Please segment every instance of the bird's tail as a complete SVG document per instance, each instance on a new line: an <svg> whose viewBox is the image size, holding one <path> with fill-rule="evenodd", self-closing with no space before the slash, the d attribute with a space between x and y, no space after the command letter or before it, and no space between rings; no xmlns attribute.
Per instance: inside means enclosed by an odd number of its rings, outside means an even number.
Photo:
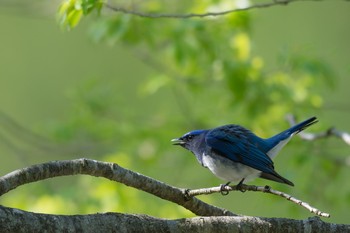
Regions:
<svg viewBox="0 0 350 233"><path fill-rule="evenodd" d="M298 133L302 131L308 127L318 122L317 118L316 117L312 117L300 123L293 126L287 130L281 133L285 133L289 135L293 135Z"/></svg>
<svg viewBox="0 0 350 233"><path fill-rule="evenodd" d="M295 125L288 129L270 138L266 139L267 145L270 145L269 146L265 148L267 155L272 159L274 158L284 145L288 143L292 136L302 131L308 127L318 122L317 118L316 117L312 117L300 123Z"/></svg>
<svg viewBox="0 0 350 233"><path fill-rule="evenodd" d="M269 173L262 172L260 175L260 177L266 179L274 181L281 183L283 183L287 184L291 186L294 186L293 182L292 182L278 174L278 173L274 171L274 172L269 174Z"/></svg>
<svg viewBox="0 0 350 233"><path fill-rule="evenodd" d="M272 148L269 149L267 153L271 159L275 156L282 147L290 140L291 136L292 136L302 131L308 127L318 122L317 118L316 117L312 117L308 119L298 124L297 124L275 136L269 139L266 139L271 142ZM278 174L278 173L274 171L275 172L269 173L262 172L260 176L262 178L267 179L294 186L292 182Z"/></svg>

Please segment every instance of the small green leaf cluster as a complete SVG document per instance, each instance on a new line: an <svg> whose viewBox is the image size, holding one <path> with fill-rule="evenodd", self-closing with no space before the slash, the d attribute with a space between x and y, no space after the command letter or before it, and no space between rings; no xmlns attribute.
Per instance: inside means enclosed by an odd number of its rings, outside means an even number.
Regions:
<svg viewBox="0 0 350 233"><path fill-rule="evenodd" d="M101 0L64 0L59 7L57 15L60 26L65 29L71 29L78 25L83 15L87 15L93 11L96 10L94 11L100 12L103 6L103 1Z"/></svg>

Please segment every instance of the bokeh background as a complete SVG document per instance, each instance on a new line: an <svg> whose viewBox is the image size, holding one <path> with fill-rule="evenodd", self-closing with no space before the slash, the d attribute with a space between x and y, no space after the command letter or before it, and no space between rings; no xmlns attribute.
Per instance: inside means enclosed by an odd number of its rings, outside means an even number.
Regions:
<svg viewBox="0 0 350 233"><path fill-rule="evenodd" d="M247 11L216 18L174 19L147 19L103 9L99 16L95 8L86 16L76 12L78 16L64 18L64 14L75 10L61 8L61 16L56 15L62 1L0 1L0 150L0 174L4 175L16 169L42 162L85 157L112 162L175 186L186 188L210 187L223 183L202 167L189 152L171 145L170 140L193 129L214 127L230 123L242 124L264 138L290 127L284 116L289 113L295 114L299 121L315 115L321 121L310 128L309 132L322 132L333 126L342 131L350 131L348 120L350 116L349 90L350 60L350 4L345 1L298 2L291 4ZM59 214L77 214L113 211L132 213L143 213L166 218L192 217L191 213L182 208L131 188L101 179L84 176L53 179L20 187L1 197L0 204L36 212ZM296 183L295 188L260 179L250 182L261 186L267 184L303 200L332 215L330 222L350 224L348 211L350 207L349 160L350 147L336 137L305 142L296 136L275 160L276 171ZM259 193L235 192L227 196L215 195L199 197L207 202L244 215L295 218L300 219L312 216L306 210L280 198ZM195 1L185 2L149 1L145 2L111 1L116 5L147 12L196 12L219 11L250 3L246 1ZM65 3L77 3L71 0ZM253 4L261 1L249 1Z"/></svg>

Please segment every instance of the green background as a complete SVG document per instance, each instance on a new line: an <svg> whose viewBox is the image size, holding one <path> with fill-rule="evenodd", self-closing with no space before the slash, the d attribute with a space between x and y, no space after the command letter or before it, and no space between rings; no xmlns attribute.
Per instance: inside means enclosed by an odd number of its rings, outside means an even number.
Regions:
<svg viewBox="0 0 350 233"><path fill-rule="evenodd" d="M179 187L194 188L215 186L222 182L200 166L189 152L171 145L171 139L200 126L213 127L227 123L241 124L266 137L283 130L289 126L283 117L277 123L273 120L253 123L244 118L245 114L219 116L211 111L213 105L220 102L220 96L212 97L214 101L198 105L201 90L186 91L187 99L179 101L180 93L174 92L174 87L166 86L149 95L153 88L149 81L156 72L137 56L135 51L121 42L112 46L105 43L95 43L89 35L94 18L84 19L78 27L68 32L60 29L55 17L59 2L49 4L43 1L32 1L25 3L18 1L2 1L0 5L0 104L1 108L0 129L1 175L26 166L47 161L85 157L115 162L125 167ZM317 126L310 128L309 132L319 132L334 126L341 131L350 131L348 120L350 116L349 92L350 58L350 13L350 4L344 1L322 1L318 2L304 2L249 11L252 18L250 33L253 53L264 59L264 69L268 72L279 68L278 56L285 50L293 50L318 57L331 66L335 73L334 87L328 88L316 87L325 104L319 109L297 110L299 121L314 114L320 121ZM115 211L134 213L144 213L166 218L188 217L192 214L175 205L118 184L91 177L80 176L59 178L20 187L1 197L0 204L37 212L70 214ZM266 184L295 196L332 215L330 222L349 223L348 210L350 206L349 163L349 146L337 139L332 138L309 142L294 138L275 161L276 170L296 184L293 188L263 180L251 182L258 185ZM202 199L240 214L249 215L294 218L302 219L311 216L307 211L280 198L258 193L244 193L236 192L224 197L217 194ZM87 111L86 102L103 113L96 116ZM209 119L206 124L196 123L199 114L205 119ZM152 56L163 56L160 51L153 51ZM315 83L325 81L316 77ZM149 84L148 91L143 88ZM185 112L191 111L191 117Z"/></svg>

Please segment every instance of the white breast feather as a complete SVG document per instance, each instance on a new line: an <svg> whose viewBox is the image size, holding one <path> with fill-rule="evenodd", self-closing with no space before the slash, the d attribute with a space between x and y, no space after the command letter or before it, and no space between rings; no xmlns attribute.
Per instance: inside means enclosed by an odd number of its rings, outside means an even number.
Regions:
<svg viewBox="0 0 350 233"><path fill-rule="evenodd" d="M261 172L257 170L242 164L234 162L228 159L226 159L218 155L214 156L209 156L204 153L202 158L203 160L203 166L208 168L211 172L219 178L226 181L235 182L240 182L244 177L245 181L248 181L257 178L260 174Z"/></svg>

